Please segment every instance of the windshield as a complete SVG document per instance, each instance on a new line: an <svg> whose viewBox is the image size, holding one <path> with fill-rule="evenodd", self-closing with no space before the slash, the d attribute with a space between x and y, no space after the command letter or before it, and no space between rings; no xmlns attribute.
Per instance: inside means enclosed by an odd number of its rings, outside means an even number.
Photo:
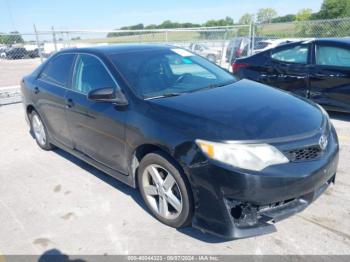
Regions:
<svg viewBox="0 0 350 262"><path fill-rule="evenodd" d="M195 55L183 49L175 48L173 49L145 50L140 51L111 55L111 59L125 79L136 93L145 99L159 98L159 97L179 95L209 88L213 88L229 84L237 81L231 74L201 57Z"/></svg>

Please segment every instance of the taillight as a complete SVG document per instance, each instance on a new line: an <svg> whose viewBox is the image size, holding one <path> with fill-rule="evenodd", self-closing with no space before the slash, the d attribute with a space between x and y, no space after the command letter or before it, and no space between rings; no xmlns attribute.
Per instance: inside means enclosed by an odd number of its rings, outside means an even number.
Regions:
<svg viewBox="0 0 350 262"><path fill-rule="evenodd" d="M249 66L250 65L246 63L234 62L232 65L232 72L235 73L241 68L245 68Z"/></svg>

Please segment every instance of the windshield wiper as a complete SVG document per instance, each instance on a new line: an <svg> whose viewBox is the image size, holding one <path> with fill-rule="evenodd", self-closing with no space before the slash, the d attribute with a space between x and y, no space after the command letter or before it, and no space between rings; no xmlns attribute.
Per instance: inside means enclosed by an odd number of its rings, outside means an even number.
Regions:
<svg viewBox="0 0 350 262"><path fill-rule="evenodd" d="M167 93L157 96L145 98L145 100L150 100L154 99L170 97L179 96L185 94L192 93L198 91L199 91L216 88L219 87L226 86L235 82L237 81L235 80L231 80L229 81L217 84L213 84L206 86L202 88L196 89L191 91L183 92L171 92Z"/></svg>
<svg viewBox="0 0 350 262"><path fill-rule="evenodd" d="M211 84L202 88L197 89L192 91L193 92L206 90L215 88L220 87L226 86L235 82L235 80L231 80L223 83L215 84Z"/></svg>
<svg viewBox="0 0 350 262"><path fill-rule="evenodd" d="M160 98L172 97L181 95L187 93L185 92L178 93L174 92L170 92L172 93L167 93L157 96L146 98L144 99L146 100L150 100Z"/></svg>

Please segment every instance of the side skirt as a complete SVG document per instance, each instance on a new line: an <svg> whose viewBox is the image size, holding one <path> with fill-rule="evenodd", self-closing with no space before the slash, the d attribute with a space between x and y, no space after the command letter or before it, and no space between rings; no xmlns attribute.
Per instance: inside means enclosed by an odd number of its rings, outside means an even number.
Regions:
<svg viewBox="0 0 350 262"><path fill-rule="evenodd" d="M54 139L50 139L50 143L51 143L57 147L71 154L85 162L105 173L130 186L134 188L136 188L136 184L134 179L133 176L124 174L120 172L110 168L86 155L83 153L76 150L70 148L56 141L51 141Z"/></svg>

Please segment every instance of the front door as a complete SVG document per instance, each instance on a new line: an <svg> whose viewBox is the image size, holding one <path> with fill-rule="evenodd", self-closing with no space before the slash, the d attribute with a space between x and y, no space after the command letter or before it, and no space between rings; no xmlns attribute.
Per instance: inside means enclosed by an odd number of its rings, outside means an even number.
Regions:
<svg viewBox="0 0 350 262"><path fill-rule="evenodd" d="M117 84L101 60L95 56L87 54L80 54L76 61L75 70L71 90L67 91L66 95L68 123L72 134L72 138L75 149L106 166L122 173L126 173L127 168L126 157L124 152L125 146L125 138L124 134L125 130L124 121L126 112L117 110L114 104L105 102L95 102L87 99L88 92L95 89L109 87L119 88Z"/></svg>
<svg viewBox="0 0 350 262"><path fill-rule="evenodd" d="M315 56L314 63L310 75L310 82L311 86L310 95L311 99L318 103L326 106L330 109L350 111L350 47L339 44L316 43L315 48Z"/></svg>

